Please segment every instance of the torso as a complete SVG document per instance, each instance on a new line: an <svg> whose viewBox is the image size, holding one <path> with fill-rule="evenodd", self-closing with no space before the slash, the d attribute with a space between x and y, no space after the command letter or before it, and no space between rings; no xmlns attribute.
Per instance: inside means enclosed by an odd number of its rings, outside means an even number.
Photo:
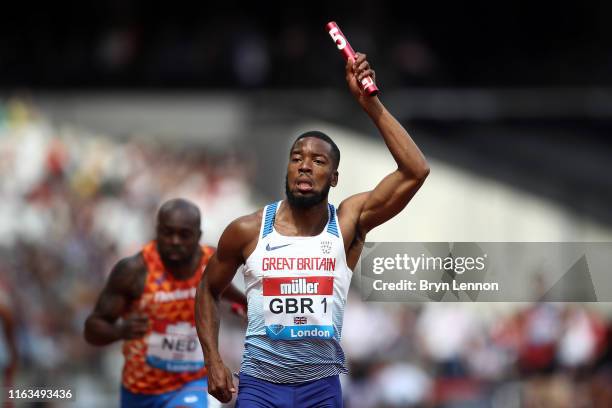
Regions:
<svg viewBox="0 0 612 408"><path fill-rule="evenodd" d="M198 268L192 276L184 280L177 279L166 270L158 254L154 240L145 246L141 254L144 266L143 271L134 285L135 298L125 316L136 313L149 316L151 329L143 338L124 342L123 351L125 358L122 382L125 388L132 392L146 394L159 394L174 390L186 383L206 375L206 371L195 328L195 317L194 313L196 288L208 261L215 251L209 247L202 247L202 254Z"/></svg>
<svg viewBox="0 0 612 408"><path fill-rule="evenodd" d="M345 246L334 207L329 205L327 215L319 227L321 232L312 236L290 236L282 234L283 225L279 231L275 220L279 203L273 203L260 213L259 232L242 268L245 279L249 318L242 372L268 381L279 382L302 382L346 372L344 357L340 345L340 340L344 307L352 273L346 262Z"/></svg>

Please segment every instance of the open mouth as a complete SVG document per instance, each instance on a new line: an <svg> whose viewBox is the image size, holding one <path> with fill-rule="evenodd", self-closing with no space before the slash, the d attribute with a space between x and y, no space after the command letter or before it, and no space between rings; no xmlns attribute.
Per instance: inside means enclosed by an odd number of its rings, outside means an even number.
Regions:
<svg viewBox="0 0 612 408"><path fill-rule="evenodd" d="M171 249L167 251L166 256L170 259L180 259L184 257L183 251L176 249Z"/></svg>
<svg viewBox="0 0 612 408"><path fill-rule="evenodd" d="M313 190L312 181L303 179L296 182L298 191L302 193L306 193L311 191Z"/></svg>

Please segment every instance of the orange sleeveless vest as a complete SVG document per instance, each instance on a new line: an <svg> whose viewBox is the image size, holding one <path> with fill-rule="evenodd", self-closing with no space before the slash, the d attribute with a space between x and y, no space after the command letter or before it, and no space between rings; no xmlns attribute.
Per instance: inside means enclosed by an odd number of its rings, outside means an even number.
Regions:
<svg viewBox="0 0 612 408"><path fill-rule="evenodd" d="M186 383L205 376L207 372L195 327L195 295L197 286L214 249L207 246L202 246L202 257L200 265L193 277L184 281L175 279L172 274L166 271L157 250L156 242L152 241L143 248L142 253L147 269L147 274L143 294L126 315L137 313L147 315L150 320L150 329L143 338L125 341L123 347L125 361L122 378L123 386L133 393L150 394L160 394L176 390Z"/></svg>

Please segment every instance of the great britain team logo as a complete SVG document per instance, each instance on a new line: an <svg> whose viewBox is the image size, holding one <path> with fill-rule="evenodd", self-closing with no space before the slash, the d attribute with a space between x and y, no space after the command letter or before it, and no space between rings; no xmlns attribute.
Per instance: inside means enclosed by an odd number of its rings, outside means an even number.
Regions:
<svg viewBox="0 0 612 408"><path fill-rule="evenodd" d="M332 247L332 242L327 240L322 240L321 243L321 252L325 255L326 255L330 254Z"/></svg>

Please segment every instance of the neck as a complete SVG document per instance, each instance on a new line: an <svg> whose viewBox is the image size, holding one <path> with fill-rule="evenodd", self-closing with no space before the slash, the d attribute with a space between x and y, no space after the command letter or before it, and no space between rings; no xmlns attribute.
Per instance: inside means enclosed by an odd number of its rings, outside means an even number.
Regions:
<svg viewBox="0 0 612 408"><path fill-rule="evenodd" d="M280 226L284 231L288 232L292 235L301 236L313 236L320 233L328 221L328 207L327 198L321 202L309 208L302 208L291 206L287 200L284 200L277 214L276 221L277 226Z"/></svg>
<svg viewBox="0 0 612 408"><path fill-rule="evenodd" d="M170 262L165 262L162 258L162 262L167 271L173 275L173 277L179 280L186 280L191 278L196 272L199 266L201 259L202 254L200 250L197 250L196 252L189 261L179 264L174 263Z"/></svg>

